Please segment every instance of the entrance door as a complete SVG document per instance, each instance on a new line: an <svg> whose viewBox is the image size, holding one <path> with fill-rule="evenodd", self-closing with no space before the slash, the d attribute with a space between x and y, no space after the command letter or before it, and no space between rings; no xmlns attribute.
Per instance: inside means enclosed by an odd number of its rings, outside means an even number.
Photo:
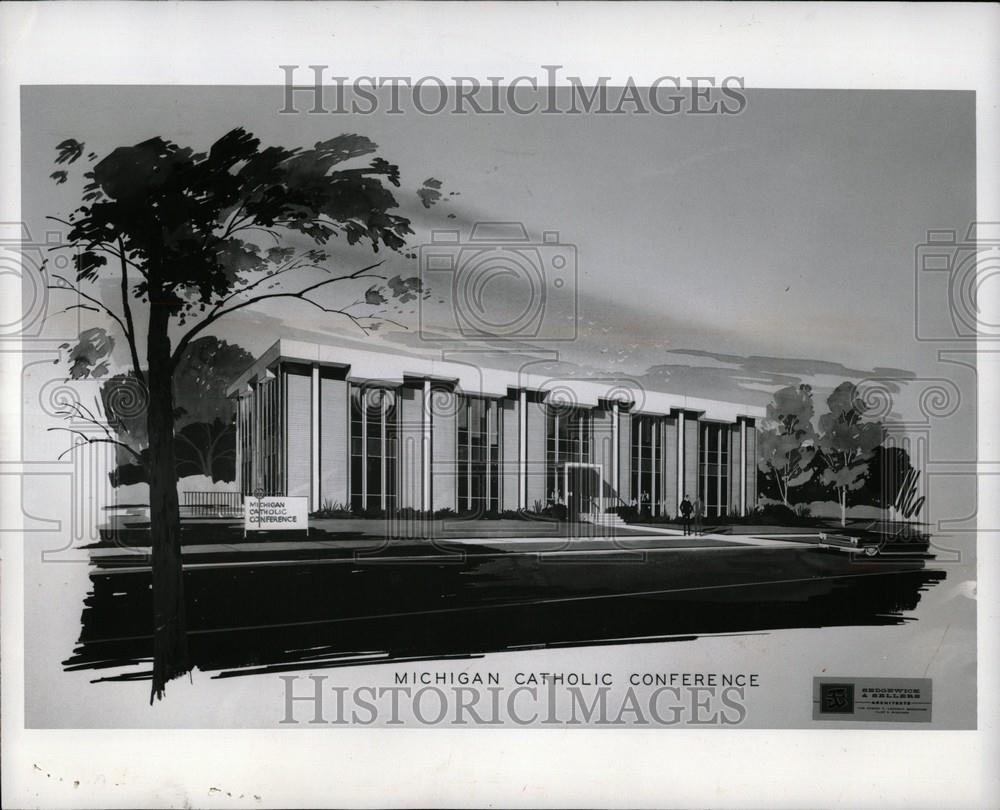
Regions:
<svg viewBox="0 0 1000 810"><path fill-rule="evenodd" d="M578 519L582 517L588 517L595 509L596 501L599 495L599 471L597 466L581 465L568 466L567 508L571 519Z"/></svg>

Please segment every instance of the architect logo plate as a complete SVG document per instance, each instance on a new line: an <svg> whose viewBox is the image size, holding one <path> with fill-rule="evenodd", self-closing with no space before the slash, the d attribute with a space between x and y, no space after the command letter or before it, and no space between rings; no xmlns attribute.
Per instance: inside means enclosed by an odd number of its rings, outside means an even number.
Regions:
<svg viewBox="0 0 1000 810"><path fill-rule="evenodd" d="M932 680L922 678L880 678L814 677L813 682L813 719L825 721L833 720L867 722L913 722L930 723L932 713Z"/></svg>

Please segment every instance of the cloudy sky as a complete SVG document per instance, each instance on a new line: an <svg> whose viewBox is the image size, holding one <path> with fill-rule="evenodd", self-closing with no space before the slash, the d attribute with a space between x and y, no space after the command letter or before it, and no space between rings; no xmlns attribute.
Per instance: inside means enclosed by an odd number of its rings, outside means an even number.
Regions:
<svg viewBox="0 0 1000 810"><path fill-rule="evenodd" d="M545 357L554 372L595 377L625 375L658 389L761 404L775 388L805 379L823 390L846 378L883 377L897 380L942 376L936 346L914 340L915 250L928 229L964 229L975 215L974 99L970 94L943 92L750 90L745 112L732 116L495 115L279 115L281 88L26 88L22 97L24 211L34 233L46 231L45 214L66 214L78 203L79 183L56 185L48 179L57 142L73 136L98 153L158 135L202 149L234 126L245 126L267 143L302 147L347 131L369 136L403 173L398 200L415 225L414 250L437 228L459 228L464 238L475 221L523 222L533 244L548 230L576 249L576 275L545 316L544 330L565 336L559 320L577 318L574 340L506 342L488 363L508 365ZM243 313L215 331L257 354L280 336L342 335L363 340L351 325L298 303L274 302ZM434 338L447 337L454 296L440 284L420 310L415 304L392 314L406 329L386 325L363 342L423 353L456 346ZM485 292L494 317L521 301L512 280L497 279ZM428 211L415 192L430 177L442 180L445 200ZM382 269L390 275L418 275L417 258L391 254ZM353 270L369 260L370 252L336 246L337 260ZM931 317L947 316L943 302Z"/></svg>

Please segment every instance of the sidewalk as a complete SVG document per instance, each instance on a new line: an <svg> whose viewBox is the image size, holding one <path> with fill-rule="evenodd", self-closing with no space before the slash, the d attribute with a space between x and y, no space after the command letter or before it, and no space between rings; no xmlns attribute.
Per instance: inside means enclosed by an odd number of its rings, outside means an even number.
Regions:
<svg viewBox="0 0 1000 810"><path fill-rule="evenodd" d="M361 539L256 541L182 546L184 568L227 567L305 563L418 562L452 561L463 555L487 556L538 555L560 558L633 554L648 551L663 552L720 551L756 548L804 548L810 544L759 537L718 535L684 536L681 531L670 529L649 530L659 536L613 536L574 538L534 537L514 538L441 538L436 540L368 538ZM148 570L150 559L149 547L90 548L90 557L104 572Z"/></svg>

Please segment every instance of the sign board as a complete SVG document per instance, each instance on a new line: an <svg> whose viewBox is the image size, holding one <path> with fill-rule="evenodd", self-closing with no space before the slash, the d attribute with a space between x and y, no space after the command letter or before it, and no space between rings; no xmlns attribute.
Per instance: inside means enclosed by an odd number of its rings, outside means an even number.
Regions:
<svg viewBox="0 0 1000 810"><path fill-rule="evenodd" d="M308 516L309 498L296 496L289 497L283 496L261 497L247 496L244 501L244 532L253 531L297 530L308 531Z"/></svg>

